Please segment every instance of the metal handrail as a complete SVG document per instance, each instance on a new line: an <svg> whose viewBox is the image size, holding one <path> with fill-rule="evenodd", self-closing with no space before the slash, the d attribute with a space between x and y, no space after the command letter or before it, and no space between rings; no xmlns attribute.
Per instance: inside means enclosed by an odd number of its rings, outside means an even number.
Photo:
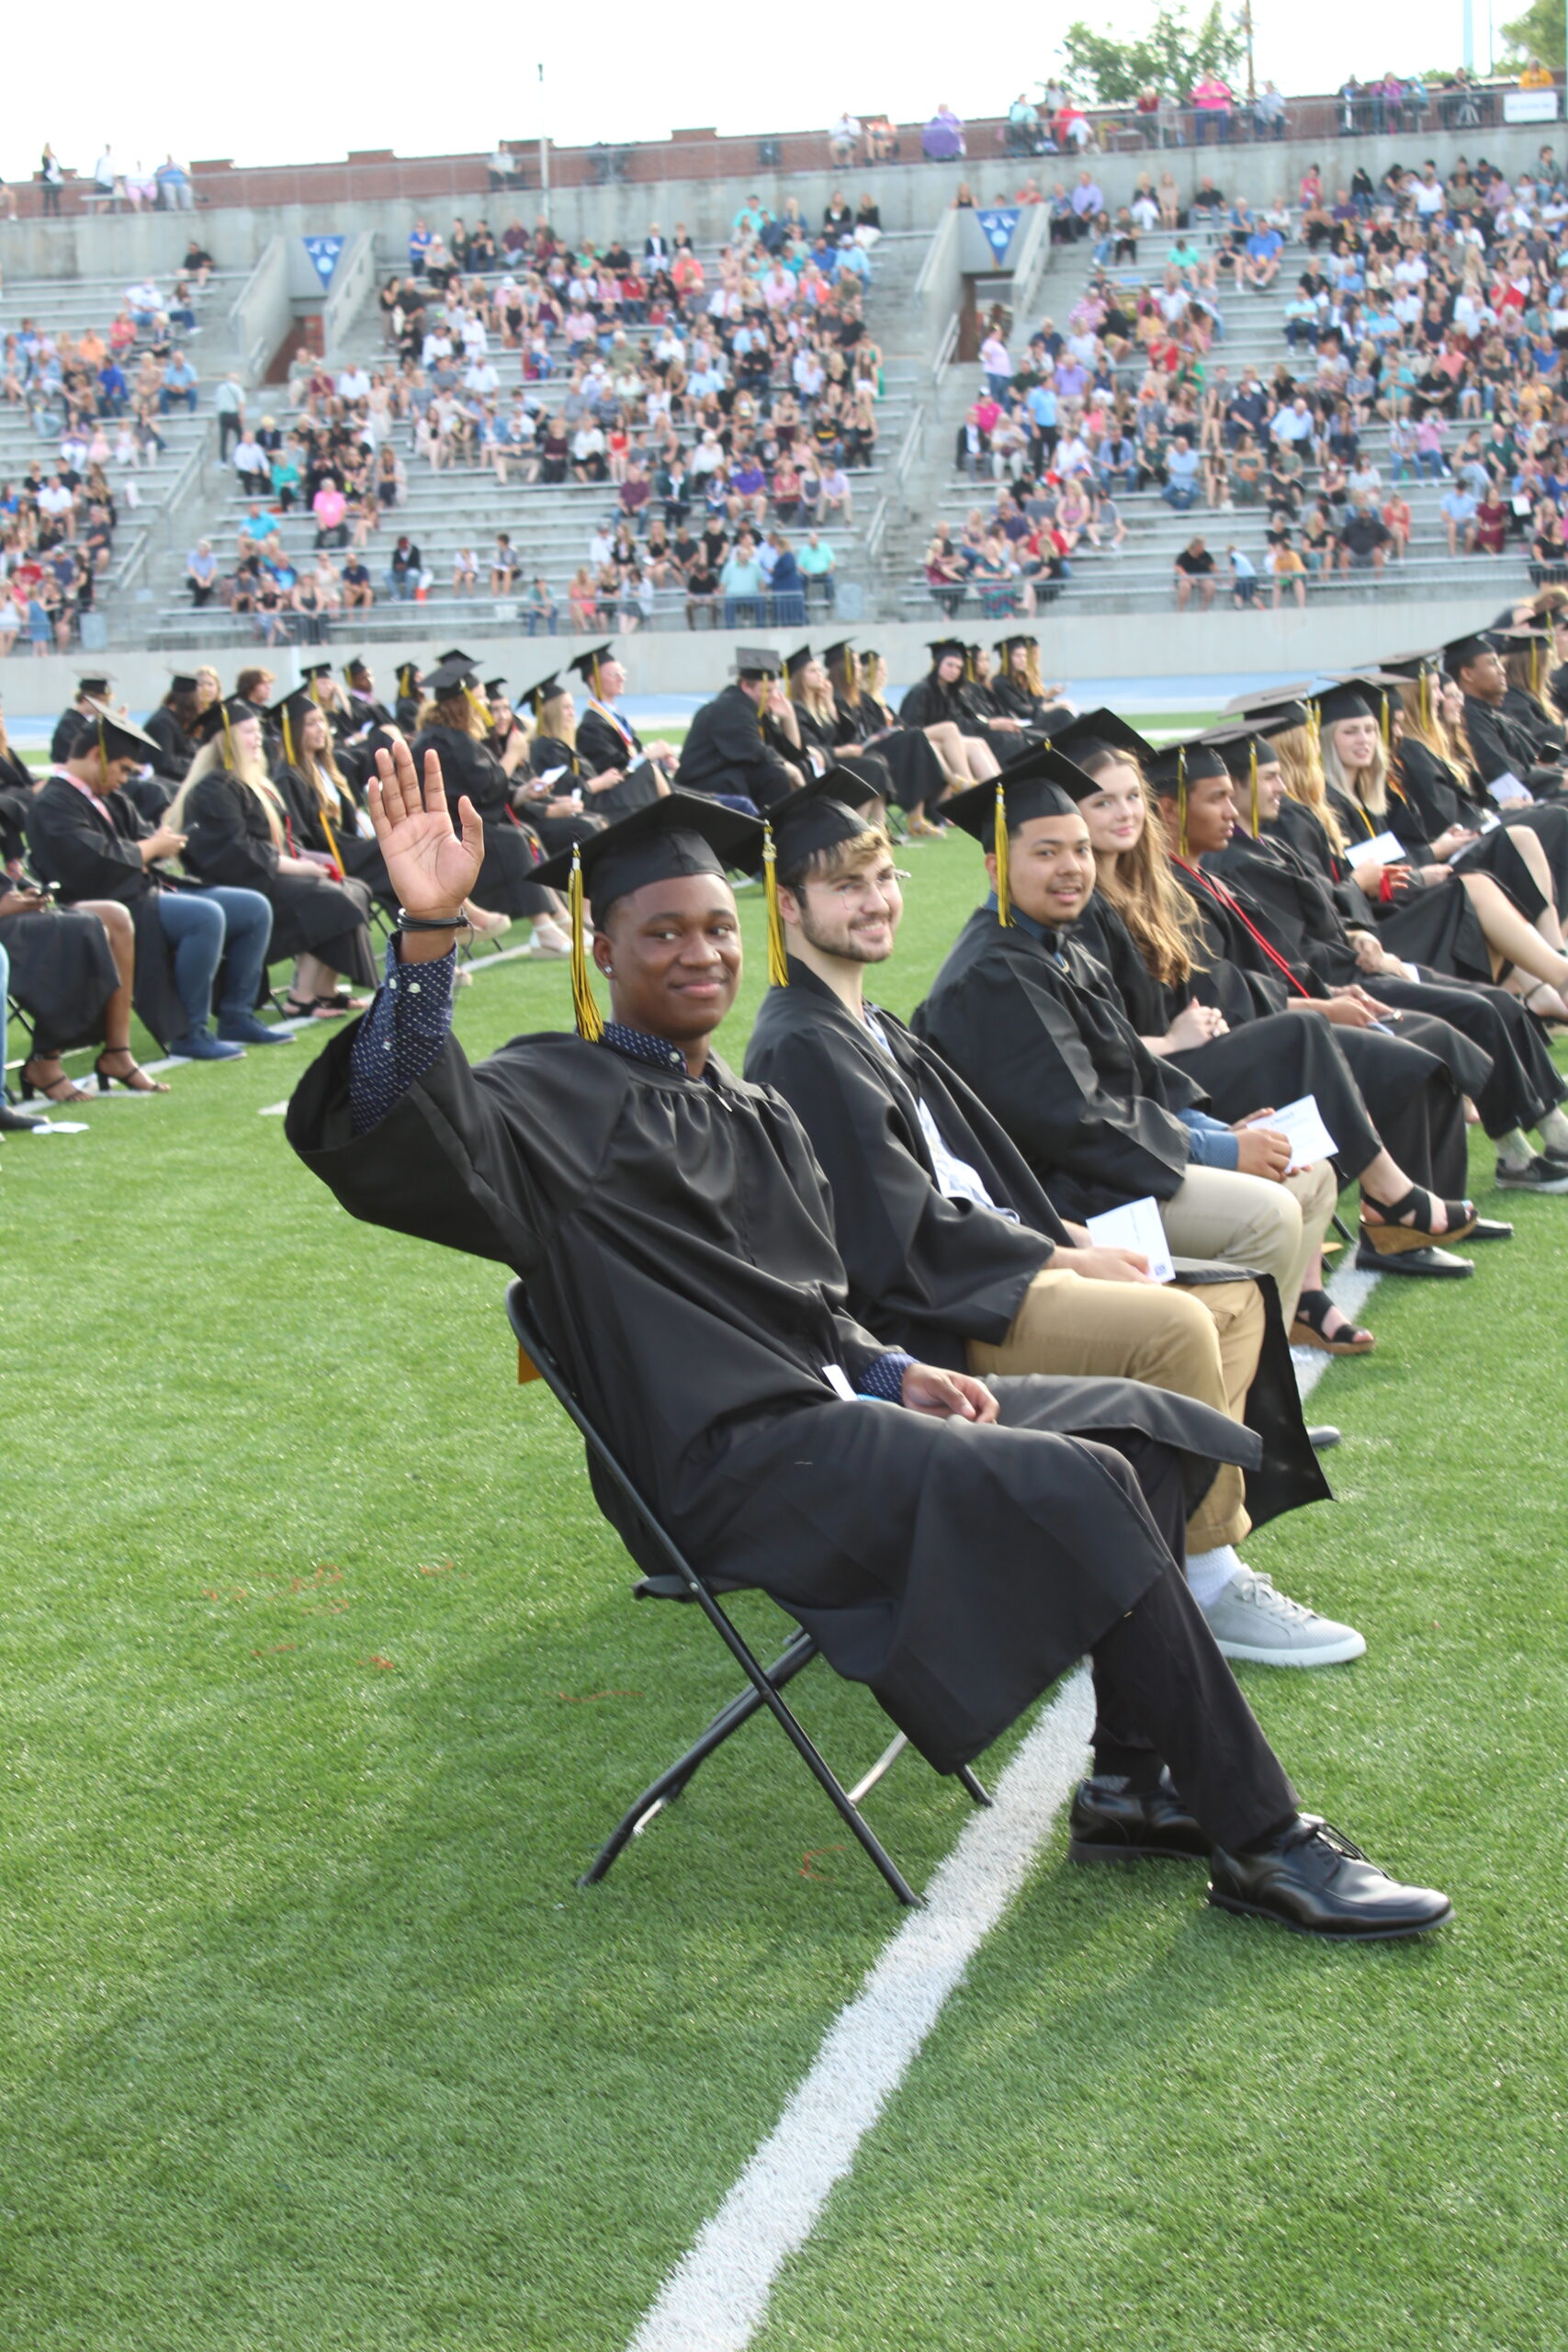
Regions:
<svg viewBox="0 0 1568 2352"><path fill-rule="evenodd" d="M930 379L933 385L940 385L942 375L952 360L958 341L960 322L959 312L955 311L951 316L929 370Z"/></svg>

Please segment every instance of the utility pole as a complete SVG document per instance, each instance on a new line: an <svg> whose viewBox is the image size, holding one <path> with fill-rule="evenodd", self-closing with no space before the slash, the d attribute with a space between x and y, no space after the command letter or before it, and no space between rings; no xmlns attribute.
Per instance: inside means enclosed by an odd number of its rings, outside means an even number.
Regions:
<svg viewBox="0 0 1568 2352"><path fill-rule="evenodd" d="M1254 44L1254 29L1252 0L1244 0L1241 17L1247 45L1247 96L1249 104L1256 99Z"/></svg>
<svg viewBox="0 0 1568 2352"><path fill-rule="evenodd" d="M545 71L542 61L537 67L539 107L539 164L541 193L545 210L547 217L550 188L549 167L549 143L545 119ZM1467 8L1471 0L1466 0Z"/></svg>

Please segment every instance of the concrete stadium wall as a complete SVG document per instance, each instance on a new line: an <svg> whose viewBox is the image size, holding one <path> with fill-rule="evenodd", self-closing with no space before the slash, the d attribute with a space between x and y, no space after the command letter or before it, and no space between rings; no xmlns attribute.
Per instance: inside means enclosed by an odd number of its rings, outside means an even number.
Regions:
<svg viewBox="0 0 1568 2352"><path fill-rule="evenodd" d="M12 287L31 277L167 274L176 266L193 230L224 268L251 266L274 234L372 232L387 254L400 254L419 211L445 233L455 211L470 221L484 214L499 231L516 214L530 224L542 206L537 190L423 198L345 197L276 206L203 203L193 212L21 220L5 231L4 260ZM991 153L940 164L748 173L745 177L671 179L557 189L548 207L558 231L570 239L641 238L653 218L668 232L681 220L700 243L722 239L739 206L753 193L776 212L793 194L809 220L818 220L832 191L842 187L852 204L863 189L874 192L889 230L929 229L966 177L981 203L1007 202L1031 172L1048 193L1057 180L1072 185L1078 159L1046 156L1021 163ZM1416 165L1430 155L1445 174L1461 153L1474 163L1482 153L1511 174L1533 162L1543 141L1562 150L1562 125L1539 123L1455 133L1430 129L1415 134L1089 154L1087 160L1112 209L1129 199L1140 172L1170 170L1186 196L1207 171L1225 192L1256 201L1295 191L1308 164L1318 164L1329 194L1360 164L1377 180L1393 161ZM344 165L344 183L352 191L355 173Z"/></svg>
<svg viewBox="0 0 1568 2352"><path fill-rule="evenodd" d="M1300 613L1139 614L1133 628L1122 616L1082 616L1054 608L1033 624L1042 641L1042 667L1049 680L1116 679L1134 689L1142 680L1194 680L1193 692L1213 676L1307 676L1363 666L1381 652L1440 642L1495 619L1502 601L1477 561L1461 575L1468 593L1416 604L1393 597ZM619 641L633 695L711 695L726 683L737 643L758 641L754 631L736 635L705 632L641 635ZM53 714L72 698L83 657L10 660L0 666L0 691L13 715ZM504 673L520 688L586 646L564 636L556 638L475 637L484 675ZM926 641L940 632L938 615L924 623L867 624L855 631L856 642L883 651L896 686L907 685L929 667ZM118 697L135 712L152 707L164 694L171 667L197 659L118 650L108 655ZM217 661L226 686L243 665L264 662L287 686L314 649L228 649ZM413 636L370 646L372 667L385 684L404 658L430 662L435 641ZM346 629L325 652L338 662L357 650ZM818 644L840 632L825 617L810 632ZM1005 625L992 624L976 632L987 642L1006 634ZM790 630L782 651L805 633Z"/></svg>

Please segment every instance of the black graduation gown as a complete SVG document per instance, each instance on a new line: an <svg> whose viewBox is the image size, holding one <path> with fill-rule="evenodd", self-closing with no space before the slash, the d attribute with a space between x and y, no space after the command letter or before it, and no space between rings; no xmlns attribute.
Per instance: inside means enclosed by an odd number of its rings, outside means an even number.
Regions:
<svg viewBox="0 0 1568 2352"><path fill-rule="evenodd" d="M50 756L52 763L58 765L70 756L79 731L86 723L86 715L73 704L61 713L51 738Z"/></svg>
<svg viewBox="0 0 1568 2352"><path fill-rule="evenodd" d="M970 916L911 1024L959 1072L1013 1140L1061 1216L1077 1221L1144 1195L1168 1199L1183 1182L1190 1159L1189 1131L1177 1114L1183 1109L1206 1107L1202 1090L1173 1064L1150 1054L1122 1012L1108 976L1072 937L1001 925L996 910L982 907Z"/></svg>
<svg viewBox="0 0 1568 2352"><path fill-rule="evenodd" d="M694 713L682 749L675 780L678 789L750 799L758 809L767 810L780 804L793 789L784 759L764 738L759 724L757 708L734 683Z"/></svg>
<svg viewBox="0 0 1568 2352"><path fill-rule="evenodd" d="M1032 693L1010 676L1000 675L990 682L989 692L993 701L1001 713L1020 719L1037 740L1046 739L1070 725L1075 715L1064 702L1050 702Z"/></svg>
<svg viewBox="0 0 1568 2352"><path fill-rule="evenodd" d="M1468 695L1464 697L1463 715L1465 733L1483 785L1487 785L1509 772L1537 795L1562 789L1564 780L1561 766L1542 761L1537 730L1526 726L1517 715L1507 707L1507 697L1497 707Z"/></svg>
<svg viewBox="0 0 1568 2352"><path fill-rule="evenodd" d="M656 773L645 754L639 735L616 713L604 704L591 702L579 718L576 730L576 749L581 763L575 773L597 775L615 766L625 770L622 783L593 797L592 807L612 821L660 797Z"/></svg>
<svg viewBox="0 0 1568 2352"><path fill-rule="evenodd" d="M412 751L417 771L423 775L425 752L434 749L439 755L448 805L455 827L458 822L458 802L466 794L481 818L484 830L484 875L479 903L488 910L515 916L538 916L549 911L550 897L531 879L536 861L529 831L514 819L510 804L511 781L493 753L468 734L446 726L430 726L414 737Z"/></svg>
<svg viewBox="0 0 1568 2352"><path fill-rule="evenodd" d="M549 855L626 815L660 797L651 763L640 760L614 787L584 797L582 818L575 820L543 820L530 811L528 822L538 833ZM561 789L568 792L584 778L600 775L618 763L613 757L601 761L590 757L581 747L581 731L576 748L546 735L536 736L529 755L528 768L540 779L566 778ZM552 839L550 826L572 828Z"/></svg>
<svg viewBox="0 0 1568 2352"><path fill-rule="evenodd" d="M198 745L179 722L173 710L164 704L149 715L144 730L158 746L158 755L151 763L155 775L175 787L182 784L196 756Z"/></svg>
<svg viewBox="0 0 1568 2352"><path fill-rule="evenodd" d="M1386 901L1362 890L1348 860L1334 856L1333 905L1343 921L1376 933L1381 944L1399 958L1438 971L1489 980L1492 961L1483 929L1466 892L1452 881L1428 882L1416 876L1407 889ZM1330 787L1326 797L1347 842L1374 839L1385 827L1349 797ZM1210 860L1216 871L1225 871L1228 858L1247 858L1248 839L1239 830L1229 850ZM1352 950L1346 946L1338 954L1351 956L1350 967L1335 972L1334 984L1340 985L1355 977Z"/></svg>
<svg viewBox="0 0 1568 2352"><path fill-rule="evenodd" d="M279 871L280 853L257 795L235 775L216 768L199 780L186 795L181 813L187 837L181 862L203 883L254 889L268 899L274 912L267 963L308 952L359 985L374 985L377 975L367 927L370 904L370 890L358 881L331 882L324 875L307 876Z"/></svg>
<svg viewBox="0 0 1568 2352"><path fill-rule="evenodd" d="M334 857L345 875L365 885L373 899L395 914L398 903L378 841L355 830L358 808L335 819L329 810L324 817L319 798L300 768L286 763L273 772L273 781L286 807L296 848Z"/></svg>
<svg viewBox="0 0 1568 2352"><path fill-rule="evenodd" d="M895 802L905 810L931 809L947 791L947 776L930 741L919 729L900 726L885 707L863 695L852 707L835 695L834 749L873 748L888 763Z"/></svg>
<svg viewBox="0 0 1568 2352"><path fill-rule="evenodd" d="M1456 823L1474 831L1478 814L1476 804L1462 794L1451 771L1423 743L1408 738L1400 747L1397 774L1390 777L1389 805L1384 821L1409 854L1414 865L1433 863L1431 844ZM1499 822L1449 860L1456 872L1487 872L1495 878L1528 922L1534 922L1549 903L1517 848L1512 827ZM1568 856L1568 812L1559 811L1558 829Z"/></svg>
<svg viewBox="0 0 1568 2352"><path fill-rule="evenodd" d="M1048 1196L1005 1131L942 1058L894 1015L873 1007L893 1059L813 973L792 958L789 987L768 989L747 1048L746 1076L781 1093L799 1118L830 1186L836 1242L847 1271L851 1311L889 1345L955 1370L966 1369L965 1340L1000 1344L1019 1310L1030 1283L1068 1236ZM1255 1526L1329 1492L1302 1423L1299 1392L1274 1284L1264 1279L1268 1328L1245 1417L1264 1445L1263 1465L1247 1478L1248 1509ZM919 1114L922 1103L949 1149L975 1170L1003 1216L941 1192ZM1182 1278L1234 1280L1234 1270L1182 1261Z"/></svg>
<svg viewBox="0 0 1568 2352"><path fill-rule="evenodd" d="M0 917L0 944L9 962L8 993L34 1022L36 1051L41 1055L96 1042L103 1036L102 1008L119 985L117 967L103 923L96 915L58 908ZM0 876L0 899L13 887L6 876Z"/></svg>
<svg viewBox="0 0 1568 2352"><path fill-rule="evenodd" d="M118 791L107 797L107 817L64 776L49 777L33 797L28 819L28 838L31 865L40 878L58 881L65 904L85 899L116 899L130 908L135 933L134 1010L160 1046L185 1034L189 1022L175 984L173 953L157 914L160 892L183 885L146 866L135 844L154 830Z"/></svg>
<svg viewBox="0 0 1568 2352"><path fill-rule="evenodd" d="M471 1070L456 1041L370 1132L354 1136L348 1097L353 1029L330 1040L293 1097L288 1140L353 1215L504 1263L516 1271L587 1411L671 1531L702 1568L771 1591L817 1638L839 1672L863 1681L938 1770L953 1770L983 1748L1169 1569L1125 1462L1060 1430L1100 1406L1115 1421L1206 1453L1200 1485L1216 1459L1256 1464L1258 1442L1216 1414L1129 1383L999 1382L1008 1427L988 1429L834 1397L823 1367L840 1364L852 1386L881 1347L849 1314L825 1181L788 1106L711 1060L704 1080L563 1034L519 1038ZM591 1468L600 1506L644 1568L660 1566L621 1500Z"/></svg>
<svg viewBox="0 0 1568 2352"><path fill-rule="evenodd" d="M962 735L985 741L1004 767L1033 747L1019 734L988 727L976 699L979 691L969 682L960 678L950 686L942 684L932 671L908 689L899 707L899 717L904 725L919 728L948 721L956 726Z"/></svg>
<svg viewBox="0 0 1568 2352"><path fill-rule="evenodd" d="M7 863L24 856L27 821L34 789L31 770L17 754L0 752L0 863Z"/></svg>
<svg viewBox="0 0 1568 2352"><path fill-rule="evenodd" d="M1486 1134L1497 1138L1517 1126L1531 1126L1562 1098L1563 1089L1540 1024L1517 998L1484 980L1438 973L1410 956L1420 979L1379 974L1370 981L1369 993L1416 1018L1400 1024L1414 1042L1435 1044L1477 1106ZM1303 978L1320 989L1325 968L1338 970L1354 959L1337 906L1315 871L1268 829L1261 842L1238 831L1226 853L1205 859L1205 866L1219 868L1231 889L1245 894L1252 919ZM1417 1024L1427 1015L1470 1039L1491 1066L1484 1074L1461 1073L1441 1041ZM1337 1032L1341 1044L1366 1032ZM1386 1132L1383 1140L1401 1156Z"/></svg>

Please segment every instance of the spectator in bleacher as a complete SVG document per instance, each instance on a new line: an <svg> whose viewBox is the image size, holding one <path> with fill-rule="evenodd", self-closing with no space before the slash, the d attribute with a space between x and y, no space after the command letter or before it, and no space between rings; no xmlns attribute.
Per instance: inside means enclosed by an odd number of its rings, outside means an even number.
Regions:
<svg viewBox="0 0 1568 2352"><path fill-rule="evenodd" d="M1213 605L1216 584L1214 559L1201 537L1198 536L1189 541L1174 559L1174 578L1178 611L1185 611L1195 591L1201 610L1208 611Z"/></svg>

